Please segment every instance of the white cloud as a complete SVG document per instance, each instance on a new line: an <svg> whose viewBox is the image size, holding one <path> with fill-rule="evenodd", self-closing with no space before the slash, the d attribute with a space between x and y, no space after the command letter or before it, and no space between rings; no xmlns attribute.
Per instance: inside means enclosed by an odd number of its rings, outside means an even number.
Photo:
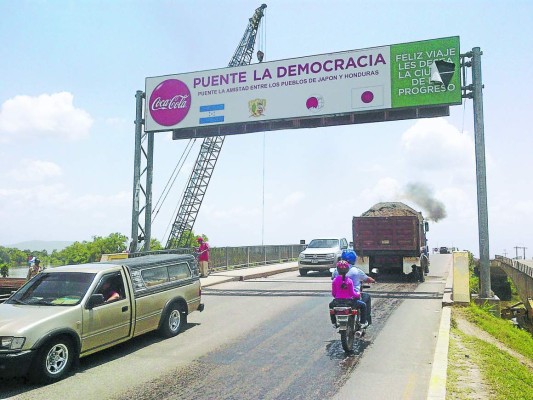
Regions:
<svg viewBox="0 0 533 400"><path fill-rule="evenodd" d="M368 208L374 204L379 202L390 201L396 201L400 198L402 193L401 184L395 179L388 177L380 179L372 188L365 188L361 193L361 197L363 204L367 204L370 206Z"/></svg>
<svg viewBox="0 0 533 400"><path fill-rule="evenodd" d="M56 137L71 140L81 139L88 136L94 119L85 111L74 107L72 94L67 92L61 92L49 95L45 94L35 97L21 95L5 101L2 105L0 111L0 140L4 142L16 136L33 137Z"/></svg>
<svg viewBox="0 0 533 400"><path fill-rule="evenodd" d="M61 168L56 164L52 162L37 160L22 160L20 166L7 172L7 176L17 181L24 182L39 182L51 178L61 176L62 172Z"/></svg>
<svg viewBox="0 0 533 400"><path fill-rule="evenodd" d="M111 193L107 195L93 194L74 194L62 184L46 185L37 184L19 188L0 188L0 220L11 229L0 235L0 243L6 244L24 240L44 237L53 240L90 240L89 235L101 235L105 236L113 232L119 232L129 235L131 212L131 193L125 192Z"/></svg>
<svg viewBox="0 0 533 400"><path fill-rule="evenodd" d="M301 203L306 197L304 193L300 191L290 193L290 194L284 198L278 203L274 205L272 209L273 209L274 213L281 213L291 209Z"/></svg>
<svg viewBox="0 0 533 400"><path fill-rule="evenodd" d="M473 138L466 133L461 133L458 129L443 118L435 118L433 119L420 119L402 135L401 144L404 150L403 154L408 163L412 168L432 171L439 170L445 170L449 171L452 168L461 170L465 168L470 169L474 166L475 154Z"/></svg>

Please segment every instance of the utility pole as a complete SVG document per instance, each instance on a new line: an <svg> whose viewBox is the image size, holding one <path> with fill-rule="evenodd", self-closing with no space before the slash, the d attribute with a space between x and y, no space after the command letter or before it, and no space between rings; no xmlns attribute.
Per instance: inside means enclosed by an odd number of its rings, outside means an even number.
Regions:
<svg viewBox="0 0 533 400"><path fill-rule="evenodd" d="M474 47L472 51L462 55L463 59L466 57L472 60L468 62L463 62L464 67L472 67L472 84L463 88L465 91L470 89L471 93L464 93L462 96L473 99L475 143L477 194L478 212L479 248L480 258L480 288L479 299L487 299L491 298L491 290L489 248L488 215L487 196L485 151L484 132L483 101L483 89L481 69L481 57L482 53L479 47Z"/></svg>
<svg viewBox="0 0 533 400"><path fill-rule="evenodd" d="M518 259L518 249L522 249L523 251L523 260L527 259L526 258L525 253L525 251L527 248L528 247L518 246L513 247L515 248L516 255L516 259Z"/></svg>

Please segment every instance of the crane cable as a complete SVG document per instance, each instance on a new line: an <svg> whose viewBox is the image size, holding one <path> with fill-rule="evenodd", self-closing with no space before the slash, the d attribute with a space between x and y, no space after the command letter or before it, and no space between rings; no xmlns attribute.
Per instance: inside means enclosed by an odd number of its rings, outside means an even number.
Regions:
<svg viewBox="0 0 533 400"><path fill-rule="evenodd" d="M176 218L179 211L180 203L177 203L172 214L172 217L167 225L167 226L163 235L163 237L167 237L167 233L173 224L173 222ZM186 184L183 189L182 193L180 197L181 198L183 199L188 186ZM187 153L187 157L192 149L192 145ZM193 140L196 141L196 139ZM181 166L180 169L181 171Z"/></svg>
<svg viewBox="0 0 533 400"><path fill-rule="evenodd" d="M183 152L165 186L163 190L161 195L157 201L154 207L154 214L152 218L152 224L155 219L160 211L181 170L187 159L195 143L196 139L190 139L185 148Z"/></svg>
<svg viewBox="0 0 533 400"><path fill-rule="evenodd" d="M265 215L265 175L266 153L266 133L267 132L263 131L263 157L262 186L262 224L261 241L261 245L264 246L264 229ZM263 53L263 57L266 53L266 14L264 14L261 22L259 34L259 50Z"/></svg>

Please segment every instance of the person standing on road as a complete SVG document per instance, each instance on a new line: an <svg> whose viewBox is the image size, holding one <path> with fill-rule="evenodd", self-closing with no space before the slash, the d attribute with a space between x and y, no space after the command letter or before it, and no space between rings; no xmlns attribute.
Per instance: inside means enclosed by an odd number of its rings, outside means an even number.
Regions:
<svg viewBox="0 0 533 400"><path fill-rule="evenodd" d="M197 240L199 244L197 251L200 269L200 276L206 278L209 274L208 264L209 258L209 248L208 243L204 241L202 237L198 237Z"/></svg>
<svg viewBox="0 0 533 400"><path fill-rule="evenodd" d="M28 273L26 279L28 281L40 272L40 260L36 258L35 258L28 271Z"/></svg>

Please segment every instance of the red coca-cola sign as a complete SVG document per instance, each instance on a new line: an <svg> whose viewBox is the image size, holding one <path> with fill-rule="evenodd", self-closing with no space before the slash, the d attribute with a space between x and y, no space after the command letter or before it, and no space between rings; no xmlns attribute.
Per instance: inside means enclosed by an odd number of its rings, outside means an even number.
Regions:
<svg viewBox="0 0 533 400"><path fill-rule="evenodd" d="M165 126L171 126L175 125L183 120L189 112L191 104L191 94L186 84L179 80L175 79L169 79L162 82L155 88L150 97L148 105L150 114L154 121L159 124Z"/></svg>

